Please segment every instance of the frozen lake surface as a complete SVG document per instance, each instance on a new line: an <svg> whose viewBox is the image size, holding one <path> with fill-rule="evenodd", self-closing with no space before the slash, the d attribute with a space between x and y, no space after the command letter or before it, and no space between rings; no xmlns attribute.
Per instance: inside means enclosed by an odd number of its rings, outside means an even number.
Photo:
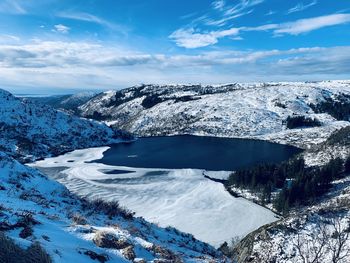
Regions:
<svg viewBox="0 0 350 263"><path fill-rule="evenodd" d="M226 191L221 183L214 182L204 177L204 169L211 170L205 172L212 177L223 178L228 176L230 172L218 170L232 170L264 161L279 162L286 159L297 152L297 149L286 146L257 141L253 141L206 137L183 136L173 137L144 138L130 144L123 144L79 150L56 157L43 160L32 164L63 184L74 193L91 198L101 198L105 200L117 200L123 205L135 212L137 216L141 216L164 227L173 226L217 247L225 241L230 242L233 237L241 237L265 224L275 221L277 217L271 211L242 198L234 198Z"/></svg>

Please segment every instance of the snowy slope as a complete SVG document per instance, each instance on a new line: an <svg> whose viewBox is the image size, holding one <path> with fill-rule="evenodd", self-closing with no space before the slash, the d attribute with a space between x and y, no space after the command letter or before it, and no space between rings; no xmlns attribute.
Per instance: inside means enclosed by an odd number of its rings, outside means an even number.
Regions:
<svg viewBox="0 0 350 263"><path fill-rule="evenodd" d="M106 200L117 200L140 216L151 222L159 223L161 227L172 226L182 231L190 233L199 239L217 247L226 241L230 242L233 237L242 238L250 232L265 224L270 223L278 219L274 213L267 209L241 198L234 198L227 192L221 183L214 182L204 177L202 170L186 169L169 170L165 169L149 169L114 166L91 162L91 161L102 158L104 152L109 147L79 150L56 157L50 158L31 164L65 185L70 191L84 197L93 198L102 197ZM117 170L119 174L113 174Z"/></svg>
<svg viewBox="0 0 350 263"><path fill-rule="evenodd" d="M350 124L348 121L338 121L328 114L316 114L309 104L315 105L329 98L334 98L338 95L345 96L350 95L350 81L328 81L327 82L269 83L234 84L219 86L162 86L152 85L138 86L119 91L109 91L96 96L79 108L82 116L103 120L111 124L142 136L157 135L186 134L207 135L229 137L254 138L289 144L305 148L324 141L334 131ZM322 123L321 127L305 129L287 129L284 122L288 116L301 115L316 118Z"/></svg>
<svg viewBox="0 0 350 263"><path fill-rule="evenodd" d="M198 241L191 235L180 232L173 228L161 228L140 218L134 218L128 211L121 208L115 203L99 203L83 200L72 194L63 186L57 182L51 180L38 171L21 164L12 157L17 158L22 161L36 159L58 154L79 148L104 145L121 140L124 133L97 122L72 116L43 105L14 97L7 92L0 89L0 230L10 237L14 239L16 243L25 248L38 241L55 262L120 262L225 262L220 253L208 244Z"/></svg>
<svg viewBox="0 0 350 263"><path fill-rule="evenodd" d="M333 182L333 190L324 198L316 204L294 213L284 219L263 227L245 237L241 242L237 244L231 256L234 261L239 263L248 262L258 263L263 262L297 263L316 262L332 263L330 262L345 263L350 262L350 178L349 176L344 179Z"/></svg>
<svg viewBox="0 0 350 263"><path fill-rule="evenodd" d="M344 160L350 155L350 125L335 132L324 142L314 146L309 149L303 153L303 155L307 165L312 166L323 165L330 161L331 159L340 158Z"/></svg>
<svg viewBox="0 0 350 263"><path fill-rule="evenodd" d="M0 150L5 152L15 157L25 159L34 159L75 149L103 145L120 140L121 132L116 129L114 130L103 124L97 122L75 117L54 109L48 106L39 104L32 101L24 100L15 97L8 92L0 89Z"/></svg>
<svg viewBox="0 0 350 263"><path fill-rule="evenodd" d="M126 218L121 213L111 216L97 210L97 206L89 207L60 184L49 179L38 171L21 164L5 154L0 152L0 229L23 247L27 247L37 240L55 262L98 262L91 258L96 255L111 262L129 262L134 259L139 262L224 262L224 258L212 247L194 239L191 235L182 233L172 228L165 229L149 223L140 218ZM96 242L101 235L107 233L120 243L117 247L107 248L101 243Z"/></svg>

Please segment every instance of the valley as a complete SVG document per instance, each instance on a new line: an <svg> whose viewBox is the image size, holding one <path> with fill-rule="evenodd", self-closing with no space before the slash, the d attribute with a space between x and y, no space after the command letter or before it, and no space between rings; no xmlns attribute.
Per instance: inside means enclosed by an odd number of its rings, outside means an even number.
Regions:
<svg viewBox="0 0 350 263"><path fill-rule="evenodd" d="M217 86L168 86L146 85L94 95L52 98L15 98L10 93L2 92L3 107L1 113L3 117L1 144L3 151L12 158L16 158L63 185L78 199L116 203L131 212L121 212L120 216L134 212L137 220L145 220L165 231L175 228L188 233L193 237L193 246L182 253L176 248L174 253L189 263L191 258L204 257L204 261L213 259L217 262L244 261L260 262L266 252L267 242L285 242L281 235L289 236L294 240L293 232L283 231L284 227L289 227L305 240L315 234L312 229L304 234L303 230L311 225L327 224L325 220L339 220L343 232L349 214L341 212L348 207L346 201L349 188L345 161L349 154L350 134L349 111L350 81L329 81L331 82L233 84ZM288 194L306 178L310 189L319 183L325 190L313 192L312 199L280 199L291 206L275 206L281 192ZM275 247L267 253L285 263L300 256L294 246L280 251ZM296 174L284 172L278 175L284 180L276 181L275 170L293 167L293 159L303 158L303 166L297 165ZM335 159L339 161L331 177L323 178L314 175L326 174L333 166L320 170ZM143 244L132 241L134 251L149 250ZM209 244L198 252L196 242L205 242ZM151 256L142 252L139 257L155 258L158 254ZM79 210L90 222L90 215L83 210ZM330 105L342 109L335 112ZM101 226L102 220L92 223ZM242 181L250 173L253 177ZM20 111L13 115L15 106ZM15 233L10 233L11 238L17 238ZM25 211L24 207L19 207L17 211ZM11 210L5 205L6 214ZM60 215L67 220L71 220L65 215ZM70 103L60 103L64 99ZM322 214L325 208L327 216ZM89 245L89 251L95 250ZM151 237L143 236L145 240Z"/></svg>
<svg viewBox="0 0 350 263"><path fill-rule="evenodd" d="M218 247L225 242L231 242L232 238L239 239L262 225L276 221L279 217L269 210L242 198L235 198L228 193L222 184L208 179L203 175L209 175L213 178L227 179L232 170L264 162L279 162L292 156L299 151L291 147L264 142L245 140L189 136L176 136L174 137L141 138L131 143L120 143L113 145L109 148L94 148L75 151L64 155L35 162L31 166L37 168L63 184L71 191L76 194L91 199L101 198L111 201L117 201L146 219L163 227L171 226L194 235L198 239Z"/></svg>

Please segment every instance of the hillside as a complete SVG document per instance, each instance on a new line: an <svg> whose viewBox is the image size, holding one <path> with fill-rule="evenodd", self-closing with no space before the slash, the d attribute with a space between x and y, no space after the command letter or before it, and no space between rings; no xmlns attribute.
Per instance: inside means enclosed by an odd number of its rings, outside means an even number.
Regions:
<svg viewBox="0 0 350 263"><path fill-rule="evenodd" d="M29 100L18 99L8 92L0 89L0 150L16 158L23 160L31 160L47 156L54 155L79 148L93 147L103 145L121 140L124 133L117 129L113 129L103 124L97 122L76 117L54 109L47 105L42 104Z"/></svg>
<svg viewBox="0 0 350 263"><path fill-rule="evenodd" d="M130 212L119 206L117 202L109 203L88 201L80 199L68 192L68 190L60 184L49 179L38 171L21 164L5 154L0 152L0 242L0 262L29 262L25 260L33 262L84 262L150 262L219 262L220 253L210 246L194 239L191 235L180 232L173 228L161 228L147 222L141 218L134 218ZM19 258L24 249L30 246L31 252L29 259ZM15 245L9 246L10 241L2 236L3 232L14 240L20 247L15 249ZM38 244L45 250L39 249Z"/></svg>
<svg viewBox="0 0 350 263"><path fill-rule="evenodd" d="M230 250L231 258L237 262L282 262L280 263L289 262L301 263L310 262L335 262L342 263L349 262L350 258L350 215L349 211L350 207L350 176L340 180L333 182L333 189L327 196L309 207L304 207L298 211L292 213L284 219L268 225L264 226L248 235Z"/></svg>
<svg viewBox="0 0 350 263"><path fill-rule="evenodd" d="M300 156L305 158L308 168L303 171L296 169L294 172L292 166L285 170L294 179L289 178L291 184L285 184L284 189L271 197L283 199L283 192L288 193L286 201L289 205L282 210L287 208L291 211L285 215L283 219L264 226L253 232L236 244L222 247L223 251L231 256L236 262L301 262L333 262L344 263L350 261L350 215L349 211L350 205L350 152L349 148L350 138L350 127L345 127L333 133L326 141L307 150ZM340 164L338 160L345 160L345 164L337 173L336 166ZM291 204L293 192L297 194L298 201ZM278 208L278 202L274 201L271 207ZM336 178L326 183L329 176ZM298 182L303 183L297 191ZM247 195L247 191L243 191L242 195ZM330 169L331 162L335 166ZM250 191L250 199L252 194Z"/></svg>
<svg viewBox="0 0 350 263"><path fill-rule="evenodd" d="M0 262L7 262L162 262L226 262L219 251L208 245L195 239L192 235L183 233L173 228L161 228L140 218L136 218L132 212L120 206L118 202L105 202L97 199L91 200L82 199L69 192L64 186L48 178L44 174L17 161L29 161L81 148L99 146L120 141L131 136L119 130L111 128L104 124L72 116L47 106L23 99L17 98L4 90L0 90L0 201Z"/></svg>
<svg viewBox="0 0 350 263"><path fill-rule="evenodd" d="M184 134L207 135L227 137L253 138L288 144L304 148L323 142L336 130L349 125L350 103L350 81L329 81L325 82L268 83L234 84L218 86L184 85L171 86L145 85L133 87L119 91L108 91L96 96L78 108L82 116L105 121L110 124L141 136ZM339 109L343 114L339 114L335 109Z"/></svg>

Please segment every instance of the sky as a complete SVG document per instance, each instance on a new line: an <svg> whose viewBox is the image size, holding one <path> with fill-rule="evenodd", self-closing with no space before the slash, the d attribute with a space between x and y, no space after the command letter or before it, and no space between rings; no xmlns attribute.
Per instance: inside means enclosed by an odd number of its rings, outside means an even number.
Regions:
<svg viewBox="0 0 350 263"><path fill-rule="evenodd" d="M240 82L275 81L308 81L338 79L350 79L350 0L177 0L4 0L0 0L0 87L18 93L43 93L68 92L78 90L95 90L118 89L144 83L167 84L216 84Z"/></svg>

